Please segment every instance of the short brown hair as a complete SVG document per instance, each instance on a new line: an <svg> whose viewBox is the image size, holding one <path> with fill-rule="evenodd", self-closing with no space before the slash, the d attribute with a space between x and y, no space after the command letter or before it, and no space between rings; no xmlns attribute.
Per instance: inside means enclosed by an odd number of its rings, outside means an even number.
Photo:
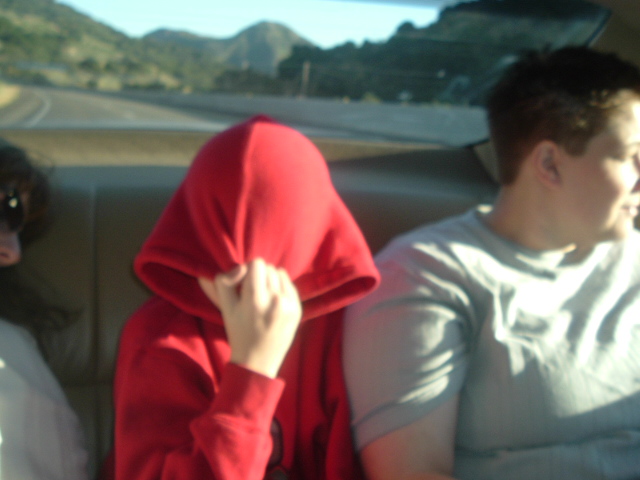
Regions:
<svg viewBox="0 0 640 480"><path fill-rule="evenodd" d="M628 90L640 96L640 70L632 64L622 60L613 54L597 52L586 47L568 47L554 51L529 52L509 68L490 94L487 105L490 130L498 160L499 179L502 184L512 183L517 176L522 160L539 141L550 140L562 146L572 155L582 155L589 140L605 128L611 115L619 106L619 93Z"/></svg>

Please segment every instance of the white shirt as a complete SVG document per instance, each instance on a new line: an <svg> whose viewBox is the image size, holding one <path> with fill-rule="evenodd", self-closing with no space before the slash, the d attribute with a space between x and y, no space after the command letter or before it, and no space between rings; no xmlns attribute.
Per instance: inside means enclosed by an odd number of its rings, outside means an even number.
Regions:
<svg viewBox="0 0 640 480"><path fill-rule="evenodd" d="M87 454L83 446L83 437L77 416L70 406L58 382L40 354L35 341L25 329L0 319L0 480L83 480L87 479Z"/></svg>

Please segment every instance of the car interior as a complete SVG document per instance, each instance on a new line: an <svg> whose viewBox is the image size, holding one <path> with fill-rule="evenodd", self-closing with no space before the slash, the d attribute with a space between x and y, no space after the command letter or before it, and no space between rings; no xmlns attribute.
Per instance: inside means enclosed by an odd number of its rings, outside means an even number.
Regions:
<svg viewBox="0 0 640 480"><path fill-rule="evenodd" d="M150 295L132 273L132 260L188 168L189 163L199 148L215 131L187 130L104 128L5 128L0 133L4 139L48 159L53 183L55 221L49 231L26 248L20 269L31 280L47 287L45 294L78 312L78 320L69 327L48 339L49 361L82 422L90 455L90 475L94 478L111 445L113 419L112 384L120 330L127 319ZM377 252L394 236L427 222L432 222L463 211L479 203L491 202L498 188L490 143L486 140L454 145L428 140L428 126L417 123L411 127L426 132L424 138L405 139L398 133L372 139L324 135L322 129L306 131L327 159L335 186L361 227L373 253ZM591 42L594 48L614 52L640 66L640 8L636 2L625 0L592 0L610 10L605 24ZM294 108L276 109L269 102L226 112L238 119L262 112L286 123L297 124ZM393 127L396 105L380 109L371 120Z"/></svg>

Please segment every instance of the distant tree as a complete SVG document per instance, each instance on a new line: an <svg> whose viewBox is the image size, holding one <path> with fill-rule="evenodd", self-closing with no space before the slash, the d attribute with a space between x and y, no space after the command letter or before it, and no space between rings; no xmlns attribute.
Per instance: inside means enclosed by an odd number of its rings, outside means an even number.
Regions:
<svg viewBox="0 0 640 480"><path fill-rule="evenodd" d="M79 63L79 68L87 72L94 73L98 73L103 70L99 62L93 57L90 57L85 59Z"/></svg>
<svg viewBox="0 0 640 480"><path fill-rule="evenodd" d="M418 29L412 22L404 22L387 41L378 43L366 42L359 48L351 42L328 50L306 47L295 47L290 56L279 64L278 73L280 78L292 84L300 84L306 64L307 90L310 95L359 99L372 95L384 101L421 102L441 101L446 97L447 102L473 103L482 102L482 93L514 56L524 49L541 48L548 40L567 35L566 18L572 18L571 34L579 36L581 31L576 19L584 18L586 37L592 31L589 26L590 19L596 18L599 7L580 0L537 0L533 2L518 0L478 0L474 2L462 2L444 9L435 23ZM500 21L508 16L509 22Z"/></svg>

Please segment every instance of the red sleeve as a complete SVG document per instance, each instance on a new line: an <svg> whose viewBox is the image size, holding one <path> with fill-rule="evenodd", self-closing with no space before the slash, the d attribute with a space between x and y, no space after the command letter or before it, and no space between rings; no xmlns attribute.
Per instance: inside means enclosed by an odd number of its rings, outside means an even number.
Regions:
<svg viewBox="0 0 640 480"><path fill-rule="evenodd" d="M271 450L270 425L284 386L283 380L268 378L233 364L224 366L218 393L214 393L212 378L201 365L182 351L165 348L153 348L119 359L114 396L116 407L115 444L115 470L117 480L201 479L248 480L263 478Z"/></svg>

